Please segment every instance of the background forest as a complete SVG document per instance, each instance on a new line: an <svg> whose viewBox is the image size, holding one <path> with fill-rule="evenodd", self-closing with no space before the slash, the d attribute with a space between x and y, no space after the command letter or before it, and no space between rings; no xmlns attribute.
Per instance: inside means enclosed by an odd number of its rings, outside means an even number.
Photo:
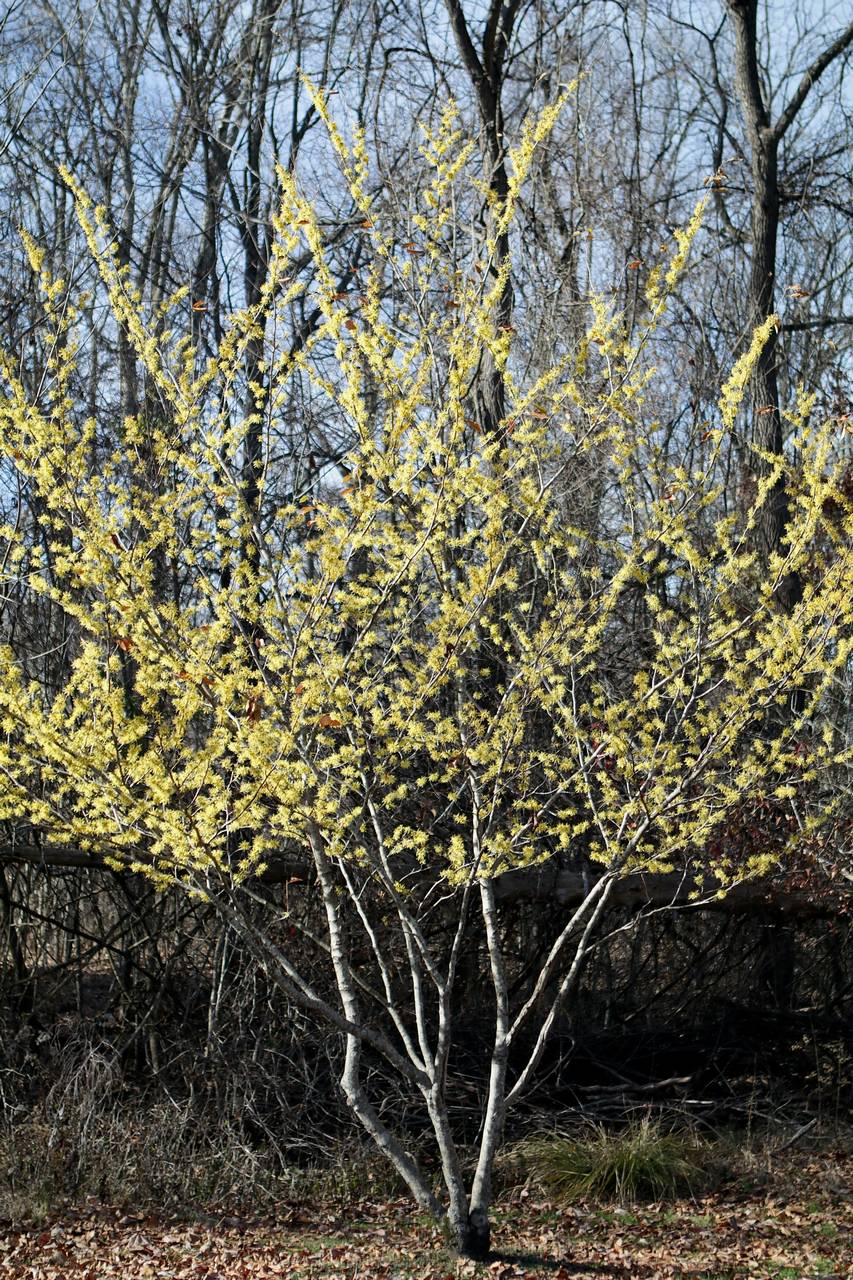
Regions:
<svg viewBox="0 0 853 1280"><path fill-rule="evenodd" d="M728 371L768 314L780 316L756 366L724 459L723 509L748 509L775 456L794 466L785 411L802 389L816 417L834 420L840 498L853 495L851 380L853 373L853 106L848 65L853 36L845 4L817 0L522 3L233 0L11 0L0 22L0 327L28 394L37 399L56 356L19 227L45 251L43 268L65 277L80 307L75 397L99 427L90 449L93 475L109 463L126 419L158 420L158 389L103 297L62 167L108 212L128 293L148 316L184 287L183 317L202 358L218 352L231 312L260 304L271 268L278 163L310 194L340 299L362 290L372 228L339 167L305 75L323 92L332 119L364 129L371 208L414 258L425 183L420 122L437 131L451 98L476 149L480 183L453 207L454 253L488 234L490 198L506 196L505 141L577 80L520 197L506 244L514 265L498 306L531 380L586 340L597 294L622 313L629 337L643 326L646 278L704 194L709 202L665 326L652 337L657 376L645 412L662 426L634 489L653 508L674 466L700 460ZM12 1197L37 1184L47 1198L82 1193L146 1201L256 1201L355 1138L340 1089L345 1036L315 1021L259 968L245 929L226 927L212 904L133 875L10 816L0 836L0 1171ZM692 906L683 876L623 877L601 913L570 1010L556 1021L512 1134L546 1118L577 1113L615 1123L655 1108L691 1123L790 1130L846 1118L853 1092L850 805L848 769L838 767L811 803L834 814L818 839L790 839L796 814L771 795L734 806L715 838L729 867L769 854L776 864L769 876ZM238 452L243 487L266 529L281 505L330 503L346 484L352 425L297 373L270 434L248 430ZM589 862L578 849L556 851L537 872L511 871L495 880L500 939L522 999L588 884ZM486 938L474 929L464 942L450 1115L463 1140L478 1133L491 1012ZM78 643L67 613L48 597L8 586L0 602L0 636L30 678L52 692L65 685ZM618 520L618 487L608 458L577 456L560 501L606 575ZM254 886L258 919L272 903L301 920L304 971L329 1001L338 999L319 949L311 949L312 911L304 867L284 849ZM624 594L606 645L606 679L612 691L629 690L651 623L641 595ZM312 292L317 263L308 249L290 264L296 290L276 342L296 357L325 321ZM18 487L6 459L0 489L0 525L26 521L33 561L50 576L52 552L37 491ZM423 1134L409 1095L378 1058L367 1065L372 1089L415 1149ZM851 744L850 663L838 670L822 712L839 746ZM472 412L482 432L503 419L502 378L486 367L472 381ZM788 496L777 484L762 507L758 537L768 558L784 543ZM262 345L247 343L235 395L249 401L264 370ZM192 589L188 565L170 564L163 589L179 607ZM809 575L798 568L778 586L782 608L796 608ZM382 306L405 329L407 300L390 288ZM662 576L661 598L677 611L677 586ZM251 489L262 456L266 481L262 500Z"/></svg>

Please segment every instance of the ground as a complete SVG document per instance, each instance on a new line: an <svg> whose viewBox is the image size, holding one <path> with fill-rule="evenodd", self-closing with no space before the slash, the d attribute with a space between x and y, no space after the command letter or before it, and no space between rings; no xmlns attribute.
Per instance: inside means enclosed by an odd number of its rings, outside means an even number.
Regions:
<svg viewBox="0 0 853 1280"><path fill-rule="evenodd" d="M285 1280L451 1280L468 1275L490 1280L593 1280L597 1277L723 1279L738 1277L781 1280L853 1276L853 1157L842 1151L799 1157L791 1152L768 1174L760 1170L701 1198L625 1209L592 1205L559 1206L540 1200L534 1190L517 1189L501 1201L496 1213L494 1258L482 1266L454 1261L438 1231L414 1213L408 1201L338 1205L283 1204L276 1219L202 1215L193 1219L137 1213L94 1203L48 1215L38 1222L0 1223L0 1280Z"/></svg>

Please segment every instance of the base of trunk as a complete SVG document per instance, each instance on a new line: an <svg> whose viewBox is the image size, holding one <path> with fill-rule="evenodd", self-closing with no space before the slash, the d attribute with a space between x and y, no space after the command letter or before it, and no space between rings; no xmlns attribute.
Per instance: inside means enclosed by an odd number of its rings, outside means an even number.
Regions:
<svg viewBox="0 0 853 1280"><path fill-rule="evenodd" d="M480 1261L488 1256L490 1248L490 1223L487 1215L482 1209L474 1209L462 1223L454 1224L453 1234L456 1250L460 1256Z"/></svg>

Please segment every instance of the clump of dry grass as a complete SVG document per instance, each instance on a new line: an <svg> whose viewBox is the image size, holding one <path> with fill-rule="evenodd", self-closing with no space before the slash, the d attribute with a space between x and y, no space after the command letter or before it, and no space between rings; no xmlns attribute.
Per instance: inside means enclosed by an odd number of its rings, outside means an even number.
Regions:
<svg viewBox="0 0 853 1280"><path fill-rule="evenodd" d="M707 1185L719 1173L719 1157L710 1143L704 1142L691 1132L667 1130L662 1124L648 1117L614 1131L600 1124L590 1124L575 1132L532 1136L515 1145L507 1156L513 1165L549 1194L566 1201L581 1200L617 1201L624 1204L644 1200L667 1200Z"/></svg>

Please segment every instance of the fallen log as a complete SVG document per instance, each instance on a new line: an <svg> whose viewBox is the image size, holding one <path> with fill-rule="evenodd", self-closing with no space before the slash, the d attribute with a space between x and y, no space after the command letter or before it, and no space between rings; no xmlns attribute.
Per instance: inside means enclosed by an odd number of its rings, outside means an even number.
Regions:
<svg viewBox="0 0 853 1280"><path fill-rule="evenodd" d="M610 906L633 910L678 908L685 910L712 910L730 913L751 913L762 911L800 917L839 917L850 913L853 908L853 883L816 876L812 885L793 885L782 878L751 879L740 882L723 892L712 882L676 872L664 873L629 872L618 878L610 894ZM519 901L547 902L567 907L579 906L597 880L595 874L576 871L550 862L537 866L504 872L495 878L495 894L499 905ZM107 870L110 866L100 857L69 846L0 846L0 865L35 864L48 868ZM259 878L264 883L273 884L312 879L313 867L307 862L294 857L271 860Z"/></svg>
<svg viewBox="0 0 853 1280"><path fill-rule="evenodd" d="M661 873L629 872L620 877L612 889L609 902L613 906L639 910L672 907L749 913L764 910L796 916L838 916L846 914L853 908L853 885L841 884L822 878L807 887L793 887L782 879L752 879L743 881L722 892L714 882L695 878L681 872ZM496 878L495 891L498 902L525 900L550 902L569 907L581 903L595 882L595 876L550 864L510 871Z"/></svg>

